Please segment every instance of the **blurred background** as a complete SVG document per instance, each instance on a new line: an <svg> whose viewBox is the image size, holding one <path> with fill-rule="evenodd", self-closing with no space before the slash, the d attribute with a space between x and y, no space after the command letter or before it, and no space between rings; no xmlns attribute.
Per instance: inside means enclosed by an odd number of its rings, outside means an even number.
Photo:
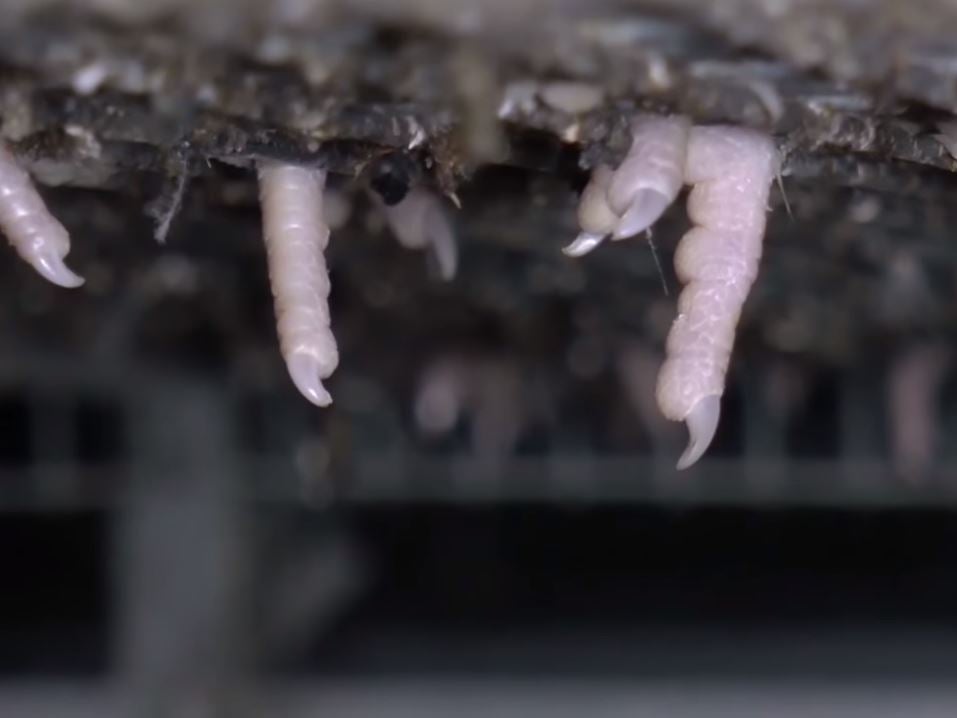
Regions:
<svg viewBox="0 0 957 718"><path fill-rule="evenodd" d="M88 282L76 292L46 284L10 250L0 263L0 622L0 716L636 716L951 716L957 714L957 521L957 346L957 254L954 250L957 52L949 3L731 1L546 3L318 2L240 3L26 2L4 2L0 57L2 131L73 238L70 263ZM680 111L700 122L733 122L772 131L787 158L772 203L761 273L744 312L716 443L695 469L675 472L685 430L659 418L653 388L679 287L670 264L675 243L687 227L682 199L654 229L655 255L644 239L608 244L580 261L559 251L577 233L576 204L591 167L624 155L629 117L637 111ZM279 356L252 165L263 157L329 167L331 307L342 362L328 385L336 403L322 411L299 397ZM421 186L440 199L457 244L458 270L451 282L440 279L435 256L402 248L381 209L384 197Z"/></svg>

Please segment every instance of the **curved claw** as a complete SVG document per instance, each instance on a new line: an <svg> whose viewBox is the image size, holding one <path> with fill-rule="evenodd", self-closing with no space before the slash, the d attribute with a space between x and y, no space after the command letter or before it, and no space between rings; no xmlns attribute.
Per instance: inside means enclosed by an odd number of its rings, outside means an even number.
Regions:
<svg viewBox="0 0 957 718"><path fill-rule="evenodd" d="M615 240L622 239L636 235L652 226L661 216L670 204L669 198L657 190L649 189L637 191L615 229L613 236Z"/></svg>
<svg viewBox="0 0 957 718"><path fill-rule="evenodd" d="M707 450L712 442L716 432L720 417L720 395L709 395L699 400L685 419L689 432L689 444L679 459L676 469L681 470L689 468L697 462Z"/></svg>
<svg viewBox="0 0 957 718"><path fill-rule="evenodd" d="M606 235L595 234L587 232L581 232L570 244L561 250L566 256L573 257L581 257L591 252L602 243Z"/></svg>
<svg viewBox="0 0 957 718"><path fill-rule="evenodd" d="M291 378L297 388L304 397L312 403L320 407L328 407L332 402L332 397L322 384L320 377L320 362L310 354L299 352L294 354L287 359L287 367Z"/></svg>
<svg viewBox="0 0 957 718"><path fill-rule="evenodd" d="M75 273L66 266L64 259L54 252L49 250L32 254L27 260L39 274L52 283L65 288L75 288L85 284L85 279Z"/></svg>

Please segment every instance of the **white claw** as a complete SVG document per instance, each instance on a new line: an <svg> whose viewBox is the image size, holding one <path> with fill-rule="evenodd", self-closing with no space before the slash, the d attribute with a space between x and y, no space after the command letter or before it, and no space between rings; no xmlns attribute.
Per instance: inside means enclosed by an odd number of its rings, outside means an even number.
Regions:
<svg viewBox="0 0 957 718"><path fill-rule="evenodd" d="M685 420L689 433L689 444L679 459L676 469L681 470L689 468L695 464L707 450L712 442L716 432L720 417L720 395L707 395L695 403Z"/></svg>
<svg viewBox="0 0 957 718"><path fill-rule="evenodd" d="M312 403L320 407L326 407L332 404L332 397L323 385L320 376L322 368L321 362L310 354L297 351L287 358L287 367L291 378L300 393Z"/></svg>
<svg viewBox="0 0 957 718"><path fill-rule="evenodd" d="M631 129L632 143L627 155L620 165L613 170L605 166L596 167L579 201L579 226L592 241L583 240L581 235L565 252L568 256L580 256L595 248L598 242L593 240L596 235L611 235L616 240L632 237L650 228L664 213L670 204L676 199L682 187L690 121L683 117L663 117L652 115L640 115L633 119Z"/></svg>
<svg viewBox="0 0 957 718"><path fill-rule="evenodd" d="M607 235L603 234L597 234L583 231L567 246L561 250L567 256L575 258L583 256L591 252L601 244Z"/></svg>
<svg viewBox="0 0 957 718"><path fill-rule="evenodd" d="M84 284L85 279L68 268L63 259L51 248L42 251L27 257L28 262L33 266L38 273L50 282L65 288L76 288Z"/></svg>
<svg viewBox="0 0 957 718"><path fill-rule="evenodd" d="M401 202L392 206L382 205L387 222L391 230L401 245L409 249L418 250L426 249L435 260L440 278L446 281L452 280L457 272L458 254L454 231L440 200L433 192L421 187L411 189Z"/></svg>
<svg viewBox="0 0 957 718"><path fill-rule="evenodd" d="M331 328L329 303L330 279L324 252L329 239L329 228L326 222L323 199L326 175L324 170L261 161L258 167L263 224L263 232L275 309L277 333L290 376L301 393L312 403L321 407L328 406L332 400L321 380L329 377L337 367L339 359L336 340Z"/></svg>
<svg viewBox="0 0 957 718"><path fill-rule="evenodd" d="M20 165L7 144L0 140L0 229L7 237L17 253L47 280L62 287L74 288L83 284L84 280L65 266L63 259L70 251L70 238L65 228L50 212L36 188L30 175Z"/></svg>
<svg viewBox="0 0 957 718"><path fill-rule="evenodd" d="M617 225L613 235L614 240L618 240L634 236L652 226L661 216L672 202L672 198L654 189L645 189L637 192Z"/></svg>
<svg viewBox="0 0 957 718"><path fill-rule="evenodd" d="M679 470L694 465L712 441L720 414L719 398L724 390L737 326L745 300L758 272L765 229L768 196L779 160L774 141L768 135L744 128L712 126L692 128L689 135L684 180L693 186L688 199L688 214L694 226L681 239L675 253L675 271L684 287L678 300L678 313L666 340L667 357L659 373L656 396L663 415L669 419L688 422L690 443L678 464Z"/></svg>

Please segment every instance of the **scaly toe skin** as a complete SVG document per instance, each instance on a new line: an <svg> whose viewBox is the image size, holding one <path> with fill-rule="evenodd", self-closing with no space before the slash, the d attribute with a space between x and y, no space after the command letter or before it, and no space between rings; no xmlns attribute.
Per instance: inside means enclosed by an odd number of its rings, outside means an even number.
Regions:
<svg viewBox="0 0 957 718"><path fill-rule="evenodd" d="M77 288L85 283L85 279L75 273L66 266L63 258L51 251L34 254L28 261L39 274L52 283L65 288Z"/></svg>
<svg viewBox="0 0 957 718"><path fill-rule="evenodd" d="M616 241L636 235L652 226L661 216L670 204L670 199L660 192L650 189L645 189L636 193L615 229L613 237Z"/></svg>
<svg viewBox="0 0 957 718"><path fill-rule="evenodd" d="M592 251L602 243L606 235L602 235L585 232L581 232L572 243L562 249L562 252L567 256L575 258L584 256Z"/></svg>
<svg viewBox="0 0 957 718"><path fill-rule="evenodd" d="M332 397L322 384L320 377L320 365L318 360L310 354L300 352L292 354L286 363L290 376L300 393L309 401L319 407L326 407L332 404Z"/></svg>
<svg viewBox="0 0 957 718"><path fill-rule="evenodd" d="M712 442L717 429L720 417L720 395L708 395L699 400L685 419L689 432L689 443L677 464L677 470L683 470L689 468L695 464L707 450Z"/></svg>

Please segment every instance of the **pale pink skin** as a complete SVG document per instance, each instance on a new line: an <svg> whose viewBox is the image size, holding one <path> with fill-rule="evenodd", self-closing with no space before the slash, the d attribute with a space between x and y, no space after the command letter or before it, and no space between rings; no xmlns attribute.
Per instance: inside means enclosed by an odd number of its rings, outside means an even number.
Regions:
<svg viewBox="0 0 957 718"><path fill-rule="evenodd" d="M616 356L615 365L617 374L626 398L650 436L660 443L667 441L675 427L663 418L654 398L656 378L662 358L644 342L634 341L622 347Z"/></svg>
<svg viewBox="0 0 957 718"><path fill-rule="evenodd" d="M299 390L309 401L319 406L328 406L333 400L321 381L329 377L338 365L337 343L331 331L328 299L330 284L324 253L330 236L323 212L325 171L263 161L258 167L264 234L281 351L292 379Z"/></svg>
<svg viewBox="0 0 957 718"><path fill-rule="evenodd" d="M951 352L944 347L931 345L919 345L911 348L895 359L890 368L887 389L887 402L889 411L891 442L895 469L904 478L917 481L932 465L938 443L938 409L937 404L941 386L951 365Z"/></svg>
<svg viewBox="0 0 957 718"><path fill-rule="evenodd" d="M688 423L691 440L677 467L688 468L700 458L713 438L720 414L720 406L737 325L745 301L756 277L762 250L770 188L778 170L779 158L773 142L769 136L746 128L716 127L696 127L690 131L684 179L693 186L688 202L688 213L695 226L681 239L674 258L678 279L686 285L678 300L678 315L669 333L666 346L667 358L659 374L656 395L661 412L669 419Z"/></svg>
<svg viewBox="0 0 957 718"><path fill-rule="evenodd" d="M30 176L19 164L5 143L0 140L0 227L18 254L48 281L66 288L76 288L84 283L84 279L73 272L66 266L64 259L70 250L70 238L64 227L49 211L36 189Z"/></svg>
<svg viewBox="0 0 957 718"><path fill-rule="evenodd" d="M442 279L448 281L454 278L457 267L457 249L452 227L437 195L424 188L417 187L410 190L405 198L395 206L384 206L384 210L390 229L401 245L409 249L418 250L427 249L433 253Z"/></svg>
<svg viewBox="0 0 957 718"><path fill-rule="evenodd" d="M617 240L633 236L651 227L674 201L680 192L684 181L685 158L690 124L686 118L677 116L640 115L631 122L632 144L624 161L614 171L606 166L597 167L583 193L579 205L579 221L582 231L564 251L569 256L578 257L590 252L609 236Z"/></svg>
<svg viewBox="0 0 957 718"><path fill-rule="evenodd" d="M690 124L686 118L677 116L667 117L649 115L636 118L632 124L632 144L629 153L612 177L608 190L608 204L621 218L614 232L615 240L633 236L650 227L676 199L683 186L687 146Z"/></svg>
<svg viewBox="0 0 957 718"><path fill-rule="evenodd" d="M594 169L579 201L578 212L578 220L582 231L574 241L562 251L569 256L576 257L581 256L593 250L613 231L620 218L610 207L607 196L614 170L606 165L600 165Z"/></svg>
<svg viewBox="0 0 957 718"><path fill-rule="evenodd" d="M497 459L508 455L513 449L528 418L524 409L524 387L519 369L506 359L491 357L450 355L439 358L429 365L421 376L415 402L416 423L423 432L434 435L442 435L453 429L464 413L471 419L470 435L471 444L476 456L485 459Z"/></svg>

